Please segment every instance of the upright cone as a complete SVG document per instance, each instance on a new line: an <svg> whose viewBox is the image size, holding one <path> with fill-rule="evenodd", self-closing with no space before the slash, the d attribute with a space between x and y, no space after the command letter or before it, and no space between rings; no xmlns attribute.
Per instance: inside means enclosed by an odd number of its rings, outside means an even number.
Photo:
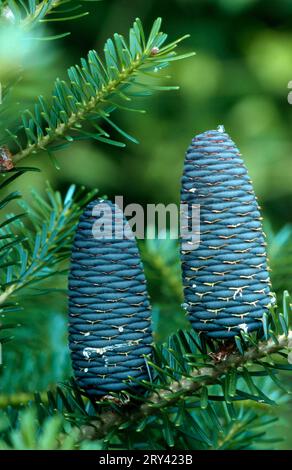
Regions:
<svg viewBox="0 0 292 470"><path fill-rule="evenodd" d="M181 253L183 278L185 297L185 306L194 329L210 337L222 339L235 336L242 330L249 333L262 327L262 315L271 302L270 285L264 240L259 209L251 182L239 151L222 126L216 130L207 131L195 137L186 153L181 193L181 202L189 206L200 205L200 242L196 250L186 249L183 243Z"/></svg>
<svg viewBox="0 0 292 470"><path fill-rule="evenodd" d="M144 355L150 355L152 339L151 333L150 310L145 278L142 265L134 236L121 211L117 206L109 201L98 200L89 203L80 219L73 246L69 283L69 340L74 371L77 382L90 396L100 396L134 387L136 383L128 378L130 377L140 380L149 378Z"/></svg>

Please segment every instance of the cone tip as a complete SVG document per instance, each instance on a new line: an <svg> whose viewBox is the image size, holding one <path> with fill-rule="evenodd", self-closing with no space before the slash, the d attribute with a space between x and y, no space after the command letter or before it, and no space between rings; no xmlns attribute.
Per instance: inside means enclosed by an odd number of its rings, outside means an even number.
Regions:
<svg viewBox="0 0 292 470"><path fill-rule="evenodd" d="M218 125L217 130L218 132L225 133L225 129L224 125Z"/></svg>

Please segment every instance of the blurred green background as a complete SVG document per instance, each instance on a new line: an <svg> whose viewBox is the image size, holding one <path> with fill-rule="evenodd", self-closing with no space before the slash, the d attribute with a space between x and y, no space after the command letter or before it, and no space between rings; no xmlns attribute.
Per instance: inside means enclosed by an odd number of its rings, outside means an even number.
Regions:
<svg viewBox="0 0 292 470"><path fill-rule="evenodd" d="M278 236L274 234L292 221L292 107L288 102L288 84L292 77L292 4L291 0L114 0L104 0L97 3L88 3L89 16L65 25L72 33L70 37L51 43L42 43L32 61L28 60L24 80L17 85L10 99L16 103L15 115L39 93L49 94L54 76L64 77L68 66L75 63L92 48L102 51L104 41L115 32L126 34L133 20L138 16L149 29L156 16L163 17L163 29L168 32L171 40L188 33L192 36L183 43L182 50L195 52L197 56L172 64L170 83L181 85L178 92L159 93L140 102L147 115L117 112L116 122L140 141L140 145L129 144L123 149L92 143L75 144L57 155L60 171L56 170L45 154L26 159L25 164L40 167L42 174L27 174L17 181L17 187L28 199L30 188L44 189L46 180L63 193L71 183L99 189L100 193L110 196L123 195L126 203L179 203L180 180L185 151L194 135L222 124L241 150L253 181L263 212L274 267L275 288L280 291L283 287L292 288L290 263L289 259L291 235L289 225ZM15 393L43 390L68 377L70 369L66 339L66 295L49 295L37 298L37 305L28 300L24 314L18 318L22 325L13 342L5 347L3 376L0 382L0 401L17 399ZM150 289L154 303L160 303L160 314L155 306L155 319L158 339L164 339L168 333L186 324L180 307L181 293L176 249L167 245L163 248L155 246L142 249L150 282ZM168 269L169 286L160 285L160 269ZM54 33L64 32L64 23L53 27ZM57 287L65 287L65 282L57 278ZM151 251L157 267L148 258ZM280 428L279 434L287 434L287 428ZM287 440L282 447L291 448ZM4 52L2 48L0 59L3 63ZM11 50L5 58L11 60ZM42 314L42 305L47 307Z"/></svg>
<svg viewBox="0 0 292 470"><path fill-rule="evenodd" d="M292 142L292 109L287 100L288 84L292 77L292 2L288 0L242 0L119 0L106 0L96 3L88 3L89 16L65 25L73 34L69 37L49 45L59 53L42 72L43 91L49 90L52 75L65 75L65 67L75 63L92 48L102 51L104 41L116 31L126 34L132 22L138 15L149 28L155 17L162 16L164 30L168 32L171 40L188 32L192 36L181 46L189 51L196 51L197 55L190 59L173 64L171 82L180 85L181 89L177 92L157 94L141 104L147 111L147 115L138 115L131 113L119 113L116 118L121 125L133 133L140 141L140 145L130 144L123 150L96 144L76 145L58 156L61 171L56 171L45 156L32 158L27 164L36 164L44 169L42 176L36 175L33 185L42 186L44 180L48 178L56 188L64 189L72 182L98 188L110 196L123 194L127 202L179 202L179 189L184 153L194 135L222 124L240 148L243 154L265 214L277 228L292 220L292 166L291 162ZM64 32L64 24L60 23L59 29L55 28L57 32ZM31 182L31 174L26 178Z"/></svg>

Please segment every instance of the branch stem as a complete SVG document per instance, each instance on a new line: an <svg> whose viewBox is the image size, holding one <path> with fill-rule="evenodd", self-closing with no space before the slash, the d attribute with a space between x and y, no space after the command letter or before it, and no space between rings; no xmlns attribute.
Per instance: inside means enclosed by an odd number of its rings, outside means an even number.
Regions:
<svg viewBox="0 0 292 470"><path fill-rule="evenodd" d="M257 347L250 348L242 355L238 353L230 355L223 361L211 367L206 367L192 372L190 377L168 384L165 390L153 393L147 398L147 402L143 404L137 411L130 410L126 410L123 415L110 411L105 411L99 415L98 420L92 423L95 429L97 437L102 437L108 434L113 428L117 428L124 422L125 418L133 422L137 422L153 413L153 409L162 409L177 404L180 400L198 393L202 387L214 384L224 375L234 368L238 368L284 350L288 348L292 340L292 329L287 336L283 335L279 336L276 343L271 339L265 342L260 342Z"/></svg>
<svg viewBox="0 0 292 470"><path fill-rule="evenodd" d="M104 103L113 92L116 89L139 69L139 67L143 62L142 57L140 57L131 64L131 66L120 73L118 78L109 82L102 90L97 92L96 95L91 98L89 102L82 107L77 113L72 113L67 123L60 123L56 128L52 134L46 134L35 143L34 144L30 144L24 149L13 155L13 161L17 162L26 157L44 149L58 138L62 138L68 131L85 120L87 116L97 108L99 104Z"/></svg>

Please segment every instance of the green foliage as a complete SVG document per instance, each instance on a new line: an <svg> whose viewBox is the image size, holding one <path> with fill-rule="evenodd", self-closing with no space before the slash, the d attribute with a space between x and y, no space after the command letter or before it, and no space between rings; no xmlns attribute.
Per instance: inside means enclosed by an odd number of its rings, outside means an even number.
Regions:
<svg viewBox="0 0 292 470"><path fill-rule="evenodd" d="M49 289L42 297L33 295L25 299L21 298L21 306L23 310L14 314L13 323L19 327L8 330L13 334L13 339L2 346L3 364L1 368L0 391L0 408L4 408L10 405L17 405L28 402L33 397L33 393L37 391L42 393L55 388L56 383L68 380L72 373L71 364L68 348L67 321L63 313L66 305L61 305L61 299L65 296L60 293L61 286L65 288L65 283L59 283L57 289Z"/></svg>
<svg viewBox="0 0 292 470"><path fill-rule="evenodd" d="M42 282L57 273L62 274L62 262L68 259L74 231L81 212L80 207L93 197L95 191L87 193L83 188L76 192L75 187L71 186L63 201L59 192L55 192L48 186L46 199L33 192L33 203L29 205L21 201L22 213L10 213L1 225L0 251L1 255L1 280L0 303L2 316L19 309L19 293L24 289L34 289L34 293L42 294L42 289L35 290L35 284ZM12 180L29 170L20 168L7 177L3 176L2 188L10 184ZM14 192L3 198L0 204L2 209L8 204L20 198L19 192ZM26 215L26 224L22 221L23 215ZM5 323L0 327L0 331L6 327Z"/></svg>
<svg viewBox="0 0 292 470"><path fill-rule="evenodd" d="M23 215L23 213L19 213L15 214L10 214L1 222L0 251L1 273L1 285L0 302L2 319L7 314L19 310L19 305L15 302L10 302L8 298L10 294L9 278L11 270L15 268L17 264L15 257L15 252L16 248L24 237L23 235L19 237L14 235L12 231L12 226L18 222ZM24 173L31 170L30 168L21 168L16 171L12 171L12 174L8 175L2 174L1 177L0 191L8 186L16 179ZM15 191L9 193L1 198L0 207L2 212L7 206L21 197L19 192ZM0 327L0 334L5 328L9 327L1 322ZM6 338L1 335L1 341L3 342Z"/></svg>
<svg viewBox="0 0 292 470"><path fill-rule="evenodd" d="M241 406L237 406L231 420L223 403L215 403L205 411L195 407L186 409L173 419L177 419L169 424L166 413L151 420L151 426L144 420L135 431L128 429L121 430L124 425L120 425L121 429L119 436L112 432L103 440L98 438L96 434L96 417L87 417L86 424L79 422L77 426L73 425L73 429L81 429L78 446L82 449L123 449L127 448L141 450L150 448L160 450L173 448L177 449L216 450L241 450L254 449L255 445L265 445L265 439L267 446L271 444L266 435L270 425L276 422L276 418L260 415L252 410L248 410ZM39 429L43 429L45 423L55 418L56 414L38 421ZM2 433L4 443L11 441L15 431L9 433ZM40 449L37 444L33 449ZM49 407L46 403L41 407ZM277 438L273 442L277 442Z"/></svg>
<svg viewBox="0 0 292 470"><path fill-rule="evenodd" d="M77 3L73 0L26 0L19 2L12 0L0 0L0 19L4 22L10 23L26 31L28 31L40 25L45 23L65 21L78 19L88 15L88 12L79 11L81 10L84 2L89 0L81 0ZM54 39L58 39L68 35L71 33L63 33L63 34L38 38L47 40Z"/></svg>
<svg viewBox="0 0 292 470"><path fill-rule="evenodd" d="M280 295L283 291L286 288L290 289L291 285L290 274L291 274L292 256L292 225L288 224L275 233L269 225L266 230L268 242L268 254L270 259L271 277L275 292Z"/></svg>
<svg viewBox="0 0 292 470"><path fill-rule="evenodd" d="M142 381L140 386L144 388L144 395L131 392L109 395L100 401L92 401L83 396L74 381L43 396L37 394L34 401L40 425L49 417L61 414L75 427L81 430L81 439L98 440L104 449L168 449L173 447L183 449L245 449L252 448L256 445L270 445L277 442L277 437L268 438L269 425L275 422L275 417L268 416L270 409L282 400L279 391L287 393L279 376L280 371L292 371L292 366L288 361L288 353L291 346L292 332L289 328L292 319L291 300L286 293L282 312L272 310L267 322L267 339L263 340L259 338L258 333L249 335L243 333L241 338L237 337L237 348L228 343L210 341L206 342L195 333L181 331L169 338L168 343L155 347L153 361L148 363L152 378L150 382Z"/></svg>
<svg viewBox="0 0 292 470"><path fill-rule="evenodd" d="M39 422L35 408L30 407L16 415L12 412L4 413L0 413L0 426L2 438L0 441L0 450L73 450L78 448L96 450L100 449L99 442L93 443L84 440L80 446L80 432L77 427L73 427L60 416L52 416L43 420L41 428L39 426ZM12 422L13 429L10 431Z"/></svg>
<svg viewBox="0 0 292 470"><path fill-rule="evenodd" d="M175 330L189 327L185 314L181 307L183 300L183 292L181 278L181 272L179 256L179 246L176 240L170 238L170 234L166 240L154 238L152 233L152 238L148 238L140 244L140 249L149 289L152 305L152 320L155 339L157 342L165 341L170 334Z"/></svg>
<svg viewBox="0 0 292 470"><path fill-rule="evenodd" d="M157 238L147 238L141 247L141 253L147 275L147 279L154 284L158 284L159 290L153 291L154 300L161 299L161 296L167 296L168 302L175 301L181 303L183 299L182 285L180 281L179 246L176 240L169 238L165 240Z"/></svg>
<svg viewBox="0 0 292 470"><path fill-rule="evenodd" d="M167 34L160 32L161 18L154 22L148 38L145 37L141 21L137 19L130 30L128 45L122 35L115 34L113 40L109 39L106 43L104 49L104 61L94 50L89 52L87 59L81 59L81 65L71 67L68 71L69 81L56 79L51 101L47 102L41 95L33 111L27 110L22 115L22 124L21 129L24 133L25 139L21 145L21 134L8 131L10 137L19 150L14 156L15 162L31 154L45 149L54 160L54 151L66 148L71 142L92 139L102 142L122 147L126 144L112 139L110 135L102 126L106 124L124 138L137 143L136 139L129 135L110 119L111 114L115 109L138 110L129 105L133 98L150 95L154 90L172 90L178 87L156 85L155 80L160 77L159 72L167 67L171 62L191 56L193 53L177 55L175 50L179 42L183 40L186 36L166 45Z"/></svg>
<svg viewBox="0 0 292 470"><path fill-rule="evenodd" d="M33 202L29 205L22 201L21 206L25 212L33 228L29 230L26 229L24 223L18 219L15 229L21 233L27 233L26 239L21 245L17 245L18 256L17 269L9 273L9 286L14 285L15 287L13 292L41 281L58 272L58 266L69 257L73 234L81 212L80 208L93 197L96 191L86 192L84 188L76 192L74 185L71 185L63 200L59 192L55 192L48 186L46 193L46 199L41 196L35 191L32 192Z"/></svg>

